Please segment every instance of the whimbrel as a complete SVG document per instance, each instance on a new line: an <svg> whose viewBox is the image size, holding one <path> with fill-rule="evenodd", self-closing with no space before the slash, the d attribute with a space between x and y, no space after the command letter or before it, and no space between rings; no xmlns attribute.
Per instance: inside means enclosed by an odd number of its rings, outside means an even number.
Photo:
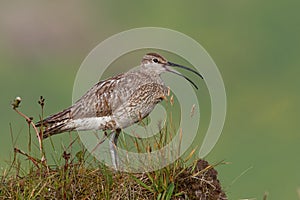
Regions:
<svg viewBox="0 0 300 200"><path fill-rule="evenodd" d="M123 73L97 83L89 90L76 102L72 106L37 123L36 126L41 126L42 122L44 127L43 137L46 138L56 134L75 130L79 131L86 130L111 130L110 138L112 146L110 147L113 165L117 167L116 151L114 150L117 145L118 137L121 130L147 117L157 104L167 97L168 90L160 76L164 72L170 72L185 78L195 87L198 88L190 79L173 69L173 67L178 67L190 71L203 78L201 74L194 70L187 67L170 62L157 53L148 53L143 58L140 65L137 69Z"/></svg>

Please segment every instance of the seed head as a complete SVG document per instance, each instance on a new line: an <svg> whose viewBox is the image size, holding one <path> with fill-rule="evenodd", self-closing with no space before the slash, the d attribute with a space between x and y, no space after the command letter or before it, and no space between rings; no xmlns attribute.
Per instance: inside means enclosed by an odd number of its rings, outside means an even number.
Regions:
<svg viewBox="0 0 300 200"><path fill-rule="evenodd" d="M20 104L22 99L21 100L21 96L20 98L19 96L15 98L11 105L12 105L13 109L14 109L18 108Z"/></svg>

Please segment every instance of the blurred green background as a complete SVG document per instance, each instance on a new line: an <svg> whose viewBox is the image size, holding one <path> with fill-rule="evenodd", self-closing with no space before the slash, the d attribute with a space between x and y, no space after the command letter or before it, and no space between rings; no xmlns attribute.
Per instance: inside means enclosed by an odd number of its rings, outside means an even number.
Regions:
<svg viewBox="0 0 300 200"><path fill-rule="evenodd" d="M219 178L230 199L262 199L264 192L269 192L269 199L299 199L297 192L300 187L300 105L299 80L300 67L300 1L287 1L231 0L227 1L139 1L123 2L99 1L95 4L84 1L64 2L59 3L32 1L21 2L1 1L0 6L0 124L1 129L0 162L1 169L5 169L13 154L9 124L11 123L16 146L26 150L27 146L27 124L10 108L10 102L17 96L21 96L23 100L20 110L37 119L40 112L37 102L40 94L46 98L46 114L57 112L71 104L73 83L79 66L88 53L100 42L112 35L132 28L150 26L170 28L184 33L195 39L207 50L218 66L225 83L228 101L228 109L226 123L220 139L215 147L206 159L210 162L215 163L224 159L231 164L218 166ZM129 62L138 64L140 58L135 57ZM55 138L58 142L65 136ZM58 156L62 153L58 150Z"/></svg>

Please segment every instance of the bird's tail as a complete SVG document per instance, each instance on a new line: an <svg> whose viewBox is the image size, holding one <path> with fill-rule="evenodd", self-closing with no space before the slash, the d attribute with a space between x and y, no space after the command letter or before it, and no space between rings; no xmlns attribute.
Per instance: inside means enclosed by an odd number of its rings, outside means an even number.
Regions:
<svg viewBox="0 0 300 200"><path fill-rule="evenodd" d="M72 120L70 114L71 108L68 108L56 114L50 116L45 119L40 121L35 124L36 127L40 127L42 126L44 130L43 131L43 138L46 138L50 136L64 132L71 131L75 129L76 127L72 125Z"/></svg>

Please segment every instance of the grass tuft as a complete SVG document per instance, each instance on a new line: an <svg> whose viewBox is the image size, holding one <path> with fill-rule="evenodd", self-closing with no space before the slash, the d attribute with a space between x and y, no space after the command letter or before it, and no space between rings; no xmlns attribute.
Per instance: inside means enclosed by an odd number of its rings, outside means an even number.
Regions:
<svg viewBox="0 0 300 200"><path fill-rule="evenodd" d="M221 200L227 198L217 178L217 171L213 168L217 165L211 165L207 162L201 159L194 162L193 166L187 166L187 162L193 157L195 150L192 151L185 160L179 159L166 167L152 172L139 173L135 174L115 171L98 161L93 159L87 159L91 155L83 149L74 154L68 152L68 148L62 152L63 164L48 165L43 146L42 137L38 137L40 154L41 158L37 158L16 147L14 149L14 157L9 169L4 171L1 176L0 191L0 199L108 199L155 199L159 200L180 199L194 199ZM19 101L13 108L20 116L24 117L29 125L33 126L37 136L42 136L42 130L37 131L31 119L18 110ZM147 144L140 143L138 146L138 141L133 142L139 151L150 151ZM31 164L29 169L23 169L19 156L25 157ZM161 136L156 142L155 146L159 148L163 146L166 141ZM41 97L39 102L43 111L44 105L44 98ZM163 129L165 135L173 129ZM69 147L73 145L78 138L70 143Z"/></svg>

